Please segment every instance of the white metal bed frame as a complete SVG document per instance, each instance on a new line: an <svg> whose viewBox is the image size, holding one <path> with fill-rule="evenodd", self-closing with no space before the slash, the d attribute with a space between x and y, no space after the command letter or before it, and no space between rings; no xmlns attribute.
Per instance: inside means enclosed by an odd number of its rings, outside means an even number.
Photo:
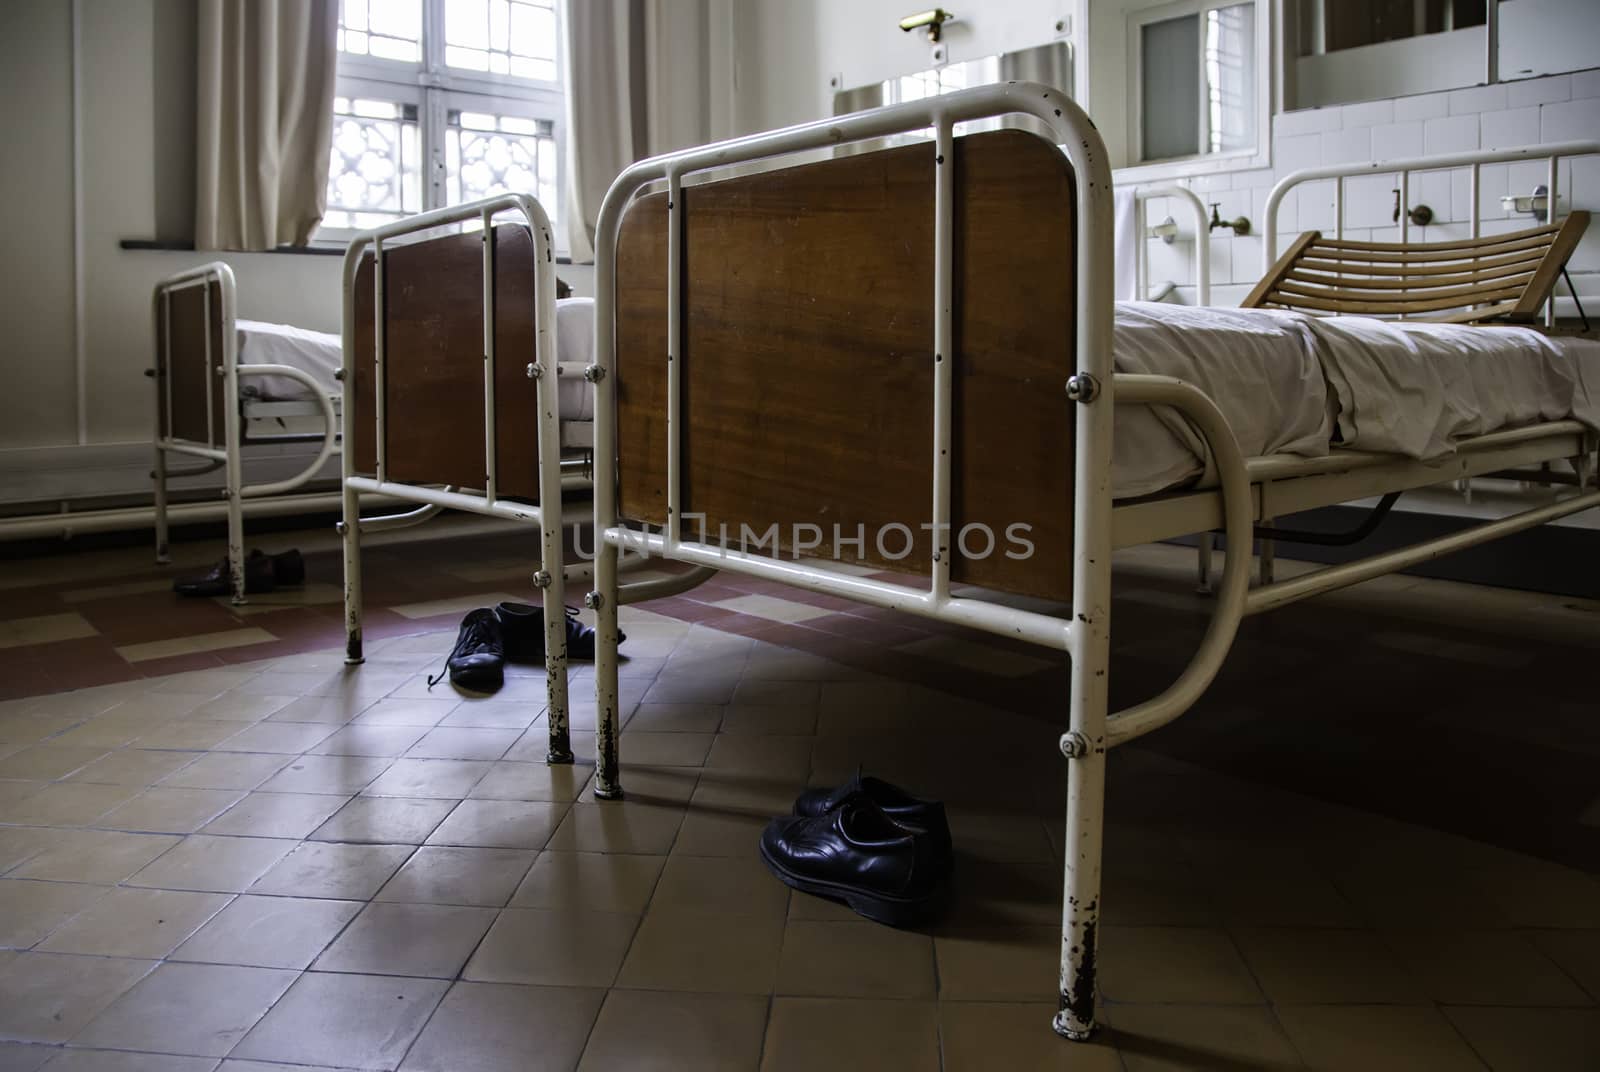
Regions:
<svg viewBox="0 0 1600 1072"><path fill-rule="evenodd" d="M340 420L334 397L306 371L285 364L239 362L236 320L237 301L235 276L230 266L217 260L170 276L157 283L152 299L152 315L159 361L147 372L154 382L155 431L153 480L156 562L170 563L168 543L168 481L170 476L188 476L223 469L228 532L227 549L232 604L245 604L243 515L245 501L283 495L308 483L338 447ZM207 441L203 443L174 436L171 385L171 297L175 292L197 287L202 291L205 365L224 381L223 425L220 446L208 391L206 407ZM302 471L286 479L254 485L244 484L242 447L252 444L245 431L250 418L321 416L324 425L318 454ZM240 380L245 376L282 375L300 382L313 394L313 402L263 402L240 397ZM211 329L211 284L217 284L220 304L221 354L214 354ZM168 472L167 454L177 454L204 459L211 464L179 473ZM316 436L278 435L254 442L308 441ZM164 429L160 422L163 411L168 421Z"/></svg>
<svg viewBox="0 0 1600 1072"><path fill-rule="evenodd" d="M1136 294L1140 300L1148 300L1150 288L1149 267L1149 252L1148 201L1158 198L1174 198L1184 203L1193 216L1195 228L1194 237L1193 267L1197 306L1209 306L1211 292L1210 269L1210 229L1205 204L1195 191L1174 182L1138 185L1133 188L1135 203L1135 217L1134 221Z"/></svg>
<svg viewBox="0 0 1600 1072"><path fill-rule="evenodd" d="M1092 122L1068 97L1040 84L1006 83L819 121L655 157L629 166L606 194L597 229L595 588L585 599L598 618L595 797L619 799L618 606L653 596L652 585L618 586L618 554L629 548L707 569L724 569L1025 640L1069 655L1069 726L1059 743L1068 764L1061 970L1055 1031L1073 1040L1094 1031L1106 750L1171 722L1194 704L1218 672L1242 618L1599 505L1600 491L1585 491L1595 440L1578 422L1565 421L1481 437L1437 464L1343 450L1323 458L1243 458L1221 411L1200 390L1178 379L1112 372L1112 190L1106 152ZM783 561L681 537L683 397L675 355L681 342L682 180L690 173L934 127L938 161L950 160L955 122L1015 113L1044 121L1075 173L1077 370L1064 386L1067 404L1077 406L1072 611L1066 619L951 594L948 537L951 508L951 362L934 361L931 515L938 535L929 584L923 591L835 570L819 560ZM1580 458L1581 486L1572 498L1439 539L1248 590L1248 555L1227 555L1212 620L1190 664L1165 692L1130 709L1108 712L1109 624L1112 548L1221 527L1233 548L1248 547L1253 519L1363 497L1381 488L1419 486L1466 473L1554 457ZM618 524L616 494L616 257L622 213L646 186L664 181L668 191L667 518L663 532L640 531ZM1116 402L1172 406L1191 420L1210 449L1217 485L1113 505L1110 472L1113 406ZM935 166L934 353L949 352L952 338L953 180L950 167Z"/></svg>

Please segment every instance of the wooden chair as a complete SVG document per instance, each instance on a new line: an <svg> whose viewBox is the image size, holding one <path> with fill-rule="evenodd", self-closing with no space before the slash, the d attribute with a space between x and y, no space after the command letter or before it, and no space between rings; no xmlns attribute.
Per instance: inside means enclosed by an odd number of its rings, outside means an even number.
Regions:
<svg viewBox="0 0 1600 1072"><path fill-rule="evenodd" d="M1316 230L1301 235L1243 302L1243 307L1282 307L1310 312L1412 317L1428 321L1466 323L1533 323L1589 223L1589 212L1573 211L1563 222L1501 235L1430 243L1401 244L1328 239Z"/></svg>

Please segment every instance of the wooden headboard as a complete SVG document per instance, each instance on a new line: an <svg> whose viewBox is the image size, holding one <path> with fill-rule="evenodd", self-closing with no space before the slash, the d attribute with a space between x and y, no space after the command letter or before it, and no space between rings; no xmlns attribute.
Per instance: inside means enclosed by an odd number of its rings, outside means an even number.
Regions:
<svg viewBox="0 0 1600 1072"><path fill-rule="evenodd" d="M826 533L819 557L833 557L833 525L848 539L864 528L865 547L843 546L839 558L899 571L929 572L933 437L934 145L930 142L684 187L681 386L684 511L705 514L712 538L724 524L735 546L743 525L760 534L776 523L786 544L795 525L816 524ZM953 580L1063 600L1070 596L1074 421L1063 385L1074 370L1074 259L1073 176L1060 151L1032 134L1008 130L955 139L954 353L939 357L953 362L952 528L981 522L994 533L998 546L984 558L954 555ZM619 509L625 518L662 526L666 520L666 194L638 198L621 222L616 272ZM1007 527L1030 525L1031 557L1005 557ZM905 539L890 531L881 554L875 534L896 523L915 532L910 554L895 559Z"/></svg>
<svg viewBox="0 0 1600 1072"><path fill-rule="evenodd" d="M1306 232L1292 245L1245 300L1242 307L1280 307L1312 312L1391 316L1402 314L1426 320L1469 323L1501 320L1524 324L1534 321L1590 221L1588 212L1572 212L1562 223L1480 238L1404 244L1327 239L1317 231Z"/></svg>
<svg viewBox="0 0 1600 1072"><path fill-rule="evenodd" d="M199 284L172 288L165 299L156 303L157 341L154 365L158 395L158 430L161 435L220 448L224 438L225 380L215 372L224 365L221 285L213 279ZM211 339L207 361L207 334Z"/></svg>

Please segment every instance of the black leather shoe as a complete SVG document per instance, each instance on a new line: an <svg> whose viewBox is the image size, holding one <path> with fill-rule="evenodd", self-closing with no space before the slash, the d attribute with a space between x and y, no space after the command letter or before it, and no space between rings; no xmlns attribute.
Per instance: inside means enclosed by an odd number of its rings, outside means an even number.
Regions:
<svg viewBox="0 0 1600 1072"><path fill-rule="evenodd" d="M304 585L306 573L303 557L297 549L291 550L269 556L275 582L278 587L298 587Z"/></svg>
<svg viewBox="0 0 1600 1072"><path fill-rule="evenodd" d="M467 613L461 624L457 642L447 658L447 671L452 684L463 689L485 693L497 691L504 683L504 652L500 623L492 609L479 608ZM442 673L427 680L429 689L446 675Z"/></svg>
<svg viewBox="0 0 1600 1072"><path fill-rule="evenodd" d="M173 588L177 594L188 597L214 597L231 595L232 590L228 559L225 557L201 577L175 580ZM274 566L274 558L254 549L245 557L245 593L264 593L273 591L279 584ZM303 563L301 563L301 579L303 583Z"/></svg>
<svg viewBox="0 0 1600 1072"><path fill-rule="evenodd" d="M896 823L864 794L847 797L836 809L817 817L788 816L773 819L763 833L759 845L763 861L780 881L801 891L845 902L852 910L869 919L900 927L924 921L942 905L947 871L938 864L930 840Z"/></svg>
<svg viewBox="0 0 1600 1072"><path fill-rule="evenodd" d="M545 637L542 607L514 602L502 602L494 609L502 628L505 658L514 663L542 663L545 656ZM574 609L569 607L566 611L566 647L569 660L592 661L595 655L595 630L582 623ZM625 641L627 636L619 630L618 643Z"/></svg>
<svg viewBox="0 0 1600 1072"><path fill-rule="evenodd" d="M864 795L880 808L893 822L927 837L939 862L948 871L953 861L952 841L944 808L941 802L920 799L885 781L869 776L864 777L858 772L855 778L836 788L807 790L796 799L793 810L796 815L813 817L823 815L839 807L843 801L856 794Z"/></svg>

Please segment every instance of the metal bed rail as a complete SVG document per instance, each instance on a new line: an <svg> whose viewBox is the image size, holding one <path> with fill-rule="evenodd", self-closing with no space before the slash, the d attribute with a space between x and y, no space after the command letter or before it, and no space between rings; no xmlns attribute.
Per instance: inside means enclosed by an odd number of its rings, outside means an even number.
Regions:
<svg viewBox="0 0 1600 1072"><path fill-rule="evenodd" d="M1138 300L1150 300L1148 203L1155 198L1175 198L1185 203L1194 218L1193 272L1196 288L1196 305L1209 307L1211 294L1209 225L1204 202L1193 190L1175 183L1137 185L1132 189L1135 202L1134 233L1135 237L1136 293Z"/></svg>
<svg viewBox="0 0 1600 1072"><path fill-rule="evenodd" d="M532 195L510 193L416 215L355 234L347 247L343 261L342 374L344 412L355 414L355 320L357 275L369 246L373 255L374 317L373 389L376 447L374 473L369 477L356 473L354 450L343 452L343 548L347 664L363 662L360 548L362 529L397 526L402 522L364 522L359 515L359 496L367 492L419 504L411 516L422 521L438 509L449 508L538 525L541 535L540 566L532 581L543 593L550 763L571 763L567 673L561 455L555 322L556 294L553 240L547 213ZM485 483L482 493L412 485L388 479L386 429L385 247L388 240L468 221L480 224L482 240L484 463ZM517 213L528 227L534 244L535 340L530 374L536 383L539 501L538 506L500 499L497 493L495 374L496 367L494 217L501 212Z"/></svg>

